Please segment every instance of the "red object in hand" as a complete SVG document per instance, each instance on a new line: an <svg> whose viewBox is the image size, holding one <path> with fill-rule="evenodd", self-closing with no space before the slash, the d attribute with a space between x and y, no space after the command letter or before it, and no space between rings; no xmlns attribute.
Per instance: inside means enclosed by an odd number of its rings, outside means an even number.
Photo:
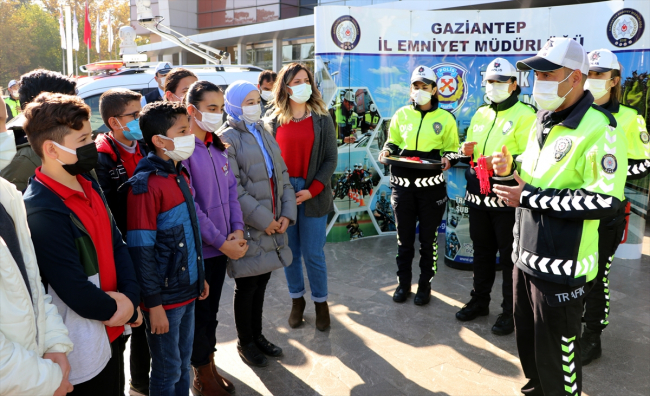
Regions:
<svg viewBox="0 0 650 396"><path fill-rule="evenodd" d="M420 157L403 157L407 160L413 161L417 162L422 163L422 159L421 161Z"/></svg>
<svg viewBox="0 0 650 396"><path fill-rule="evenodd" d="M480 193L487 196L491 191L489 178L493 176L494 173L493 170L489 170L487 162L487 157L481 155L479 159L477 160L477 164L476 173L479 180L480 186Z"/></svg>

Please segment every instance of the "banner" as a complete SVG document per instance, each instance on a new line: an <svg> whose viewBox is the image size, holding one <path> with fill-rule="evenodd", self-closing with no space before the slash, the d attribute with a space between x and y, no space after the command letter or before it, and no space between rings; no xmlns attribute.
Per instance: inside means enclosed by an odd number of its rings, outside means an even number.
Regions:
<svg viewBox="0 0 650 396"><path fill-rule="evenodd" d="M496 57L505 58L514 65L517 61L535 55L550 37L570 37L581 43L587 51L604 48L616 53L621 64L624 87L623 103L636 107L649 122L650 97L647 92L650 33L646 27L650 17L650 2L643 0L630 1L615 1L546 8L469 11L419 11L337 6L317 7L315 12L316 80L336 124L339 142L339 162L332 184L335 194L335 213L330 216L328 241L337 241L351 239L350 233L330 231L339 227L358 227L351 221L368 218L376 228L371 232L365 229L364 237L369 234L377 235L395 231L392 210L377 210L378 202L389 202L390 194L388 169L375 160L387 137L391 116L409 101L411 71L418 65L430 66L436 75L440 107L452 112L456 118L460 142L464 141L472 117L479 106L487 103L482 76L488 64ZM463 228L463 214L465 182L463 171L447 174L449 199L453 204L456 219ZM519 72L517 80L522 90L520 100L533 104L532 92L534 72ZM641 215L647 211L647 178L639 187L645 190L645 203L641 199L636 204ZM471 258L471 241L461 241L462 232L452 244L465 248ZM448 212L447 225L449 238L450 216Z"/></svg>

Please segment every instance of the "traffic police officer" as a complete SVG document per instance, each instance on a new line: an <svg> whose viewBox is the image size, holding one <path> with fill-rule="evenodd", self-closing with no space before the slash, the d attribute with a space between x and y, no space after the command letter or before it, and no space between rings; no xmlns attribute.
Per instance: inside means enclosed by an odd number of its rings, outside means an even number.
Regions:
<svg viewBox="0 0 650 396"><path fill-rule="evenodd" d="M19 98L19 83L15 80L11 80L8 85L8 89L9 97L4 100L10 112L8 115L7 120L8 121L17 116L21 110Z"/></svg>
<svg viewBox="0 0 650 396"><path fill-rule="evenodd" d="M437 269L437 231L445 211L447 198L444 176L441 170L406 168L392 165L391 170L392 203L394 210L398 241L397 274L399 284L393 296L394 302L404 302L411 292L412 264L417 223L419 219L420 262L420 275L417 292L414 301L415 305L425 305L430 301L431 283ZM455 117L447 111L438 107L437 88L433 71L427 66L417 66L411 75L411 95L412 103L397 110L391 121L388 138L379 157L380 162L388 155L412 156L441 161L445 170L458 161L458 135Z"/></svg>
<svg viewBox="0 0 650 396"><path fill-rule="evenodd" d="M362 132L365 133L369 130L374 129L378 123L380 118L379 114L377 110L377 106L371 101L369 105L368 111L366 111L364 115L364 119L362 125Z"/></svg>
<svg viewBox="0 0 650 396"><path fill-rule="evenodd" d="M491 191L485 195L481 193L480 183L474 166L466 169L467 188L465 203L469 207L470 235L474 246L473 263L473 288L470 302L456 313L456 318L462 321L468 321L489 314L490 293L496 276L496 253L500 253L503 281L502 287L503 301L501 305L503 309L492 329L493 334L506 335L514 332L512 275L513 263L511 258L513 238L512 231L515 221L515 210L505 204ZM501 152L504 145L514 158L525 151L529 131L535 122L536 108L519 101L518 95L522 92L516 81L517 71L506 59L496 58L488 66L483 79L486 83L486 93L490 103L480 107L472 118L467 134L467 140L462 146L460 151L464 156L473 157L473 163L482 156L488 156L486 162L492 170L491 155L496 152ZM489 183L515 185L514 176L503 178L490 178Z"/></svg>
<svg viewBox="0 0 650 396"><path fill-rule="evenodd" d="M146 104L164 100L164 92L165 80L166 76L172 69L171 65L167 62L160 62L156 67L155 72L155 76L154 78L158 85L157 89L153 90L142 97L141 102L141 106L144 108Z"/></svg>
<svg viewBox="0 0 650 396"><path fill-rule="evenodd" d="M581 349L579 342L584 295L592 286L598 270L598 220L614 215L621 204L627 169L627 159L624 135L616 127L616 120L609 112L593 104L594 97L582 87L589 68L587 55L581 45L571 38L556 38L549 39L536 56L516 63L519 70L535 70L534 98L540 108L525 151L522 155L521 176L514 174L519 186L494 186L495 193L509 206L517 207L512 258L517 268L513 273L514 291L514 315L517 345L523 370L529 381L522 389L524 394L545 395L579 395L582 387ZM493 156L493 170L500 176L512 173L512 165L505 150Z"/></svg>
<svg viewBox="0 0 650 396"><path fill-rule="evenodd" d="M620 129L626 136L628 161L627 180L634 180L642 178L650 172L650 140L643 117L638 114L637 110L619 103L621 92L621 80L620 65L615 54L605 48L589 52L589 76L585 86L593 95L596 103L612 113ZM585 298L584 329L581 339L582 355L582 364L587 365L602 354L600 335L609 323L608 318L610 309L609 298L609 275L614 254L623 236L626 222L627 199L621 206L617 214L609 218L601 220L598 231L599 237L598 272L594 285Z"/></svg>
<svg viewBox="0 0 650 396"><path fill-rule="evenodd" d="M355 134L356 130L360 128L361 119L355 111L355 97L354 93L351 89L347 89L342 97L342 101L335 106L335 117L338 128L338 134L339 144L348 143L354 143L356 140Z"/></svg>

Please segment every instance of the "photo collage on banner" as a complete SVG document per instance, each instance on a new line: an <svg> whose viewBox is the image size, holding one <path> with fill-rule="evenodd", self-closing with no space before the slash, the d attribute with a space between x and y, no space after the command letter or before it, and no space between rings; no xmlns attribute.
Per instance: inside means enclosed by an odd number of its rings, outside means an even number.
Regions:
<svg viewBox="0 0 650 396"><path fill-rule="evenodd" d="M596 4L529 9L466 11L418 11L328 6L316 8L315 65L319 88L335 122L339 147L339 163L331 182L335 197L335 212L330 217L328 242L342 241L395 232L394 212L390 203L389 169L376 160L389 134L391 118L397 109L409 103L410 75L416 66L423 65L433 69L438 89L439 107L453 113L457 124L460 142L464 141L472 118L478 107L489 103L482 78L488 64L498 56L514 64L519 60L535 55L549 38L557 36L570 37L581 43L587 51L605 48L615 52L622 66L623 92L621 103L636 108L649 124L648 67L642 63L650 54L650 36L643 15L650 15L650 2L640 0L603 2ZM469 217L465 203L465 168L460 164L445 173L449 197L446 230L447 259L460 263L471 263L473 248L468 229ZM628 242L640 245L648 206L648 188L650 178L627 184L625 195L633 203ZM518 72L517 81L521 88L520 101L535 105L532 93L535 75L531 72ZM587 6L593 18L576 21L575 16L585 13Z"/></svg>

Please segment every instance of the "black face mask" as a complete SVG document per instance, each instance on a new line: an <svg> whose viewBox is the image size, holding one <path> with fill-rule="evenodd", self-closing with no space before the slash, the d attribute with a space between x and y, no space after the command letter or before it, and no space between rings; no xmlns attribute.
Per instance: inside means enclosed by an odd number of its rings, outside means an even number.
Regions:
<svg viewBox="0 0 650 396"><path fill-rule="evenodd" d="M98 160L98 154L96 146L94 142L88 144L83 146L76 149L77 162L73 164L62 164L63 169L72 175L75 176L79 174L86 173L90 171L96 167Z"/></svg>

